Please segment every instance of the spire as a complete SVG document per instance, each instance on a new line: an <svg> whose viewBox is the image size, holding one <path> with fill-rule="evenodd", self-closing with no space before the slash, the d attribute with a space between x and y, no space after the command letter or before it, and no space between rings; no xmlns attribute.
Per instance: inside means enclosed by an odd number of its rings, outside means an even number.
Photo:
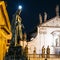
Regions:
<svg viewBox="0 0 60 60"><path fill-rule="evenodd" d="M44 12L44 22L46 22L47 18L47 14L48 13Z"/></svg>
<svg viewBox="0 0 60 60"><path fill-rule="evenodd" d="M56 16L59 16L59 5L57 5L56 8Z"/></svg>
<svg viewBox="0 0 60 60"><path fill-rule="evenodd" d="M39 16L40 24L42 24L42 17L40 13Z"/></svg>

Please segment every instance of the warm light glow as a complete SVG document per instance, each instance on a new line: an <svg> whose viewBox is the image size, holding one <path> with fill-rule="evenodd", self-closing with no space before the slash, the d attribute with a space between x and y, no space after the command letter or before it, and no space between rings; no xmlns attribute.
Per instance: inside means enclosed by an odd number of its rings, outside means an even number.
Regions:
<svg viewBox="0 0 60 60"><path fill-rule="evenodd" d="M7 44L10 44L6 41L11 40L11 38L12 36L10 35L10 33L13 33L11 32L11 25L10 25L10 20L9 20L8 14L6 9L6 6L4 1L0 1L0 21L1 23L0 23L0 60L3 60L3 59L7 51L8 51L9 46L7 46ZM1 29L1 27L3 28ZM2 5L2 8L1 8ZM7 33L7 32L9 32ZM5 25L4 25L5 24ZM7 24L7 25L6 25ZM9 33L9 34L8 34Z"/></svg>

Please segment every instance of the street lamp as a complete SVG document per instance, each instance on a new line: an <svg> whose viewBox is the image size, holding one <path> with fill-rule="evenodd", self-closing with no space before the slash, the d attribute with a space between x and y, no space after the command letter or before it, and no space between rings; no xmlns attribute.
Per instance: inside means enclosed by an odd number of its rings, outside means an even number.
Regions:
<svg viewBox="0 0 60 60"><path fill-rule="evenodd" d="M18 7L19 10L22 10L22 6L20 4Z"/></svg>

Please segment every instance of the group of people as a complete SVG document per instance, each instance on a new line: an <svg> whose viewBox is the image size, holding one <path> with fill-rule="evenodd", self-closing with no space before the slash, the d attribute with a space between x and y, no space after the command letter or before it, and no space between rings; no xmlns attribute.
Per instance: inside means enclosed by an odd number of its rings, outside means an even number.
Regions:
<svg viewBox="0 0 60 60"><path fill-rule="evenodd" d="M49 58L50 56L50 49L48 45L47 49L45 49L44 45L42 48L42 57L45 58L45 50L46 52L46 57Z"/></svg>
<svg viewBox="0 0 60 60"><path fill-rule="evenodd" d="M42 48L42 58L46 58L44 57L49 58L50 56L50 49L48 45L47 49L45 49L44 45ZM36 57L36 49L35 47L33 53L34 57Z"/></svg>

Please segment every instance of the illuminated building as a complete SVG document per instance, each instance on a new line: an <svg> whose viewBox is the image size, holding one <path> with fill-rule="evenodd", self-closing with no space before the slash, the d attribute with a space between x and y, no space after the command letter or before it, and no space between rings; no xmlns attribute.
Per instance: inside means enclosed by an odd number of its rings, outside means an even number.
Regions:
<svg viewBox="0 0 60 60"><path fill-rule="evenodd" d="M56 16L48 20L47 19L47 13L45 11L44 16L44 23L42 23L42 17L40 13L39 17L40 21L40 25L38 26L37 27L37 34L35 38L33 37L32 36L31 40L33 40L28 43L29 53L29 54L33 54L34 47L36 47L36 54L42 54L42 49L43 45L45 48L46 49L49 45L50 49L50 54L60 54L60 21L59 10L59 6L57 6L56 9ZM45 50L45 54L46 54L46 50ZM32 39L32 38L33 38L34 39Z"/></svg>
<svg viewBox="0 0 60 60"><path fill-rule="evenodd" d="M0 60L3 60L4 55L5 57L6 51L7 53L10 45L10 41L12 37L11 28L11 27L9 19L6 8L5 3L4 1L0 1Z"/></svg>

